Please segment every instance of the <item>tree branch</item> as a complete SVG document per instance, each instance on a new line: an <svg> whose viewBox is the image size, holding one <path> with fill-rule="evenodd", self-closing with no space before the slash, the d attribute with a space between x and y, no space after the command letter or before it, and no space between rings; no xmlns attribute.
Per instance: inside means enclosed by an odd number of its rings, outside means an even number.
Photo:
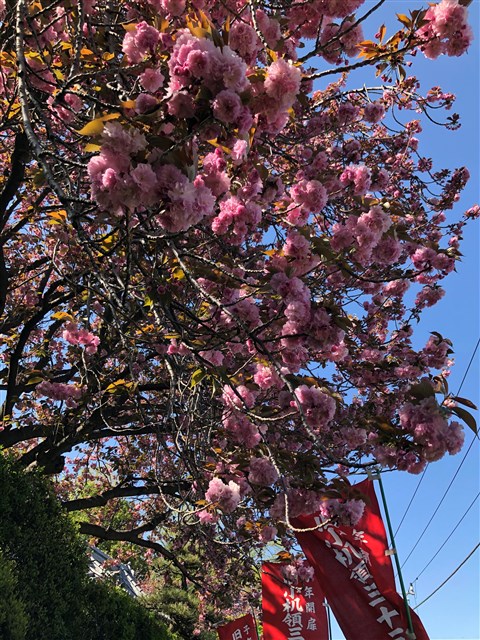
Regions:
<svg viewBox="0 0 480 640"><path fill-rule="evenodd" d="M177 559L174 554L162 545L160 543L138 537L135 529L126 531L117 531L110 528L107 529L103 527L89 523L81 522L79 526L80 533L105 540L123 541L131 543L142 547L151 549L158 552L165 558L171 561L181 572L184 576L199 588L205 587L195 578L189 572Z"/></svg>
<svg viewBox="0 0 480 640"><path fill-rule="evenodd" d="M117 498L122 498L146 495L153 495L166 494L172 496L177 496L179 488L185 490L191 487L188 482L178 483L170 482L172 483L161 484L161 488L158 484L135 486L118 486L103 492L103 493L85 498L81 498L65 501L62 503L65 509L69 512L104 506L111 500Z"/></svg>
<svg viewBox="0 0 480 640"><path fill-rule="evenodd" d="M27 134L23 131L16 134L14 148L11 157L11 169L10 174L0 195L0 214L2 218L0 225L0 231L5 226L6 220L4 217L8 205L23 181L25 173L25 166L28 160L29 154L29 147Z"/></svg>

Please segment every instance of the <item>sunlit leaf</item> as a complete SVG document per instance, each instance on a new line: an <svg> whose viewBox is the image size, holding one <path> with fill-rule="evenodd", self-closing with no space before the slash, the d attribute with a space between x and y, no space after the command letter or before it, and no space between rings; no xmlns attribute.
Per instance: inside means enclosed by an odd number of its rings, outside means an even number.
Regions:
<svg viewBox="0 0 480 640"><path fill-rule="evenodd" d="M404 14L401 14L397 13L396 15L398 20L405 26L408 28L411 26L411 21L409 17Z"/></svg>
<svg viewBox="0 0 480 640"><path fill-rule="evenodd" d="M172 271L172 277L177 280L181 280L185 278L185 272L179 266Z"/></svg>
<svg viewBox="0 0 480 640"><path fill-rule="evenodd" d="M85 152L96 152L100 151L101 147L101 145L93 143L88 143L84 148Z"/></svg>
<svg viewBox="0 0 480 640"><path fill-rule="evenodd" d="M120 379L109 385L105 390L108 394L109 393L113 394L121 392L125 390L130 390L136 388L136 383L133 381L129 381L122 379Z"/></svg>
<svg viewBox="0 0 480 640"><path fill-rule="evenodd" d="M62 320L68 320L73 322L74 319L72 315L66 312L59 311L51 315L53 319Z"/></svg>
<svg viewBox="0 0 480 640"><path fill-rule="evenodd" d="M193 388L197 385L203 380L206 375L206 373L201 369L197 369L192 375L190 385L191 388Z"/></svg>
<svg viewBox="0 0 480 640"><path fill-rule="evenodd" d="M119 113L113 113L104 115L93 120L84 126L81 130L77 131L77 133L83 136L92 136L99 135L103 132L104 123L108 121L118 119L122 115Z"/></svg>

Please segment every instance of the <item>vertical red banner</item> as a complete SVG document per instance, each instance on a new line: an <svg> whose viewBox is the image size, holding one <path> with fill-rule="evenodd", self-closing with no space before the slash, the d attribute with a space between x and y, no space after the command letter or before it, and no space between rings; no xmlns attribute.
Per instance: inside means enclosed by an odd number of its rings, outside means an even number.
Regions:
<svg viewBox="0 0 480 640"><path fill-rule="evenodd" d="M246 615L217 628L219 640L258 640L255 623L252 614L246 614Z"/></svg>
<svg viewBox="0 0 480 640"><path fill-rule="evenodd" d="M404 601L396 591L393 570L388 548L386 533L381 516L372 481L366 480L356 486L366 497L366 507L362 517L355 527L327 525L314 531L296 532L296 536L315 573L335 617L347 640L411 640ZM292 523L298 529L312 528L321 523L321 518L311 515L295 519ZM416 640L428 640L428 636L418 616L410 609Z"/></svg>
<svg viewBox="0 0 480 640"><path fill-rule="evenodd" d="M263 621L263 640L328 640L328 626L326 610L323 604L324 597L320 585L315 578L304 584L297 586L293 586L285 580L282 569L287 564L281 563L263 563L262 568L262 599Z"/></svg>

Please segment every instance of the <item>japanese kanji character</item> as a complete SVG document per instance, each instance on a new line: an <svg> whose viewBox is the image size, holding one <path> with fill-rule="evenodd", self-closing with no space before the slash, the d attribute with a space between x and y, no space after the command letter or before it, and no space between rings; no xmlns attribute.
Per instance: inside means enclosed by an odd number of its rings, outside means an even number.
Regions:
<svg viewBox="0 0 480 640"><path fill-rule="evenodd" d="M316 609L315 608L315 603L313 602L307 602L305 608L307 613L315 613Z"/></svg>
<svg viewBox="0 0 480 640"><path fill-rule="evenodd" d="M393 624L391 619L394 617L399 615L398 611L394 609L390 610L386 607L382 606L380 610L382 614L377 620L377 622L381 623L386 622L391 629L393 629Z"/></svg>
<svg viewBox="0 0 480 640"><path fill-rule="evenodd" d="M305 640L303 636L301 634L301 630L297 629L293 630L290 630L289 633L288 640Z"/></svg>
<svg viewBox="0 0 480 640"><path fill-rule="evenodd" d="M301 629L303 627L302 620L302 614L300 613L287 613L287 614L283 619L283 623L284 621L286 625L290 627L297 627Z"/></svg>
<svg viewBox="0 0 480 640"><path fill-rule="evenodd" d="M312 631L316 631L317 629L316 622L315 618L309 618L308 622L307 623L307 629Z"/></svg>
<svg viewBox="0 0 480 640"><path fill-rule="evenodd" d="M286 591L284 593L285 603L284 601L283 610L286 611L296 611L303 612L303 605L300 604L300 597L296 594L292 586L290 592Z"/></svg>
<svg viewBox="0 0 480 640"><path fill-rule="evenodd" d="M306 586L304 589L304 597L307 598L312 598L314 594L313 593L313 588L309 586Z"/></svg>
<svg viewBox="0 0 480 640"><path fill-rule="evenodd" d="M364 560L363 554L360 549L359 549L347 541L344 545L343 548L344 550L348 550L352 557L356 558L360 561Z"/></svg>
<svg viewBox="0 0 480 640"><path fill-rule="evenodd" d="M353 562L352 556L348 548L344 547L340 549L334 548L333 550L335 555L335 559L342 564L342 565L347 568L354 563Z"/></svg>
<svg viewBox="0 0 480 640"><path fill-rule="evenodd" d="M343 546L343 542L341 538L340 539L340 535L346 535L345 533L340 531L338 535L337 531L331 526L326 529L326 532L330 534L333 539L333 545L342 547ZM331 547L332 543L330 541L326 540L325 539L325 543L327 547Z"/></svg>
<svg viewBox="0 0 480 640"><path fill-rule="evenodd" d="M358 531L354 529L353 528L352 534L354 539L359 541L359 542L364 544L368 544L368 540L365 537L364 531Z"/></svg>
<svg viewBox="0 0 480 640"><path fill-rule="evenodd" d="M361 560L356 567L354 567L350 575L350 579L354 578L354 579L358 580L364 584L370 579L372 578L366 563L365 560Z"/></svg>

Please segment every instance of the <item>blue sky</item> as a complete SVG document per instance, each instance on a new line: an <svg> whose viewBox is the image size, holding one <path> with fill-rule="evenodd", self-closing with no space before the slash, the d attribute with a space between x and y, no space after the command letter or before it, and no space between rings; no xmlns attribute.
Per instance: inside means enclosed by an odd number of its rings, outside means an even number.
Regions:
<svg viewBox="0 0 480 640"><path fill-rule="evenodd" d="M456 472L456 477L430 525L403 568L404 580L408 589L409 583L414 582L415 595L410 597L411 606L415 606L428 596L453 572L480 540L479 501L472 507L450 539L429 566L423 570L465 513L479 491L479 440L475 442L462 465L462 460L474 436L467 428L465 446L461 453L430 465L419 487L420 477L402 473L393 473L384 475L384 483L393 529L397 528L416 489L417 493L396 537L396 545L401 563L405 561L442 499ZM470 19L476 38L468 54L460 58L442 57L435 61L429 61L418 55L411 70L419 78L425 91L436 84L458 96L453 110L462 116L462 128L455 132L426 125L419 136L422 153L433 158L437 167L467 166L471 173L471 180L451 218L458 218L463 211L479 201L479 147L479 39L479 0L475 0L470 7ZM444 281L446 295L440 303L425 312L420 324L415 328L418 344L424 344L431 331L437 331L453 340L456 364L449 381L452 393L458 391L480 334L479 291L479 222L466 227L462 252L464 256L455 273ZM437 594L417 609L431 640L478 640L480 636L480 549ZM372 36L381 23L391 24L396 15L426 5L410 0L387 0L371 27L365 27L365 37ZM479 404L479 350L459 394ZM341 632L335 624L332 631L334 640L344 639ZM362 73L359 84L372 77ZM364 6L374 4L367 1Z"/></svg>

